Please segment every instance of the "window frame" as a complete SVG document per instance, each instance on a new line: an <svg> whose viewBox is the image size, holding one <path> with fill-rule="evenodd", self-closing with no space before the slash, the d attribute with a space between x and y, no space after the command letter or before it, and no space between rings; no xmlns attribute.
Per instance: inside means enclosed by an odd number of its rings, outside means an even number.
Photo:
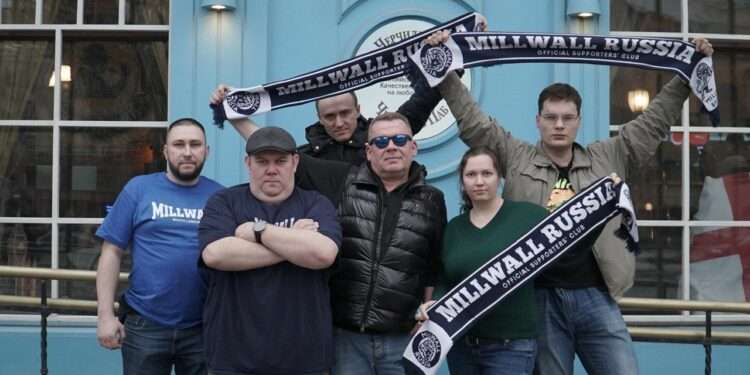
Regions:
<svg viewBox="0 0 750 375"><path fill-rule="evenodd" d="M103 218L60 217L60 185L61 129L68 127L99 127L152 128L165 129L169 121L93 121L61 120L62 84L56 84L53 89L53 118L49 120L0 120L0 127L46 127L52 129L52 146L51 217L0 217L0 224L46 224L51 226L51 269L59 269L60 225L77 224L92 224L97 225L103 223ZM137 24L126 24L126 0L118 0L118 24L84 24L84 0L77 0L76 24L43 24L43 0L35 0L35 22L31 24L2 24L0 18L0 33L15 33L49 31L54 31L54 72L56 82L60 82L62 60L63 32L122 32L165 34L168 42L171 35L172 13L172 0L169 0L169 19L167 25ZM171 84L171 57L168 53L167 60L167 114L170 114L171 98L169 91ZM59 298L59 280L51 280L51 298Z"/></svg>
<svg viewBox="0 0 750 375"><path fill-rule="evenodd" d="M680 146L681 154L681 201L682 207L680 220L637 220L639 228L658 227L673 227L682 229L681 266L681 285L690 286L690 271L691 229L698 227L713 226L736 227L750 227L750 221L699 221L690 219L690 180L690 165L689 142L683 141ZM744 34L722 34L689 32L689 13L688 0L681 0L680 32L609 31L610 35L625 37L654 37L673 38L688 41L698 38L705 38L713 42L719 41L726 42L738 41L743 42L750 42L750 35ZM733 127L721 126L717 127L703 126L690 126L690 100L686 100L683 106L680 126L670 126L670 131L674 133L682 133L683 140L689 140L690 133L719 133L723 135L734 133L750 135L750 125ZM700 312L692 313L688 311L683 311L678 315L625 315L626 322L663 324L674 323L701 323L705 321L704 313ZM725 314L713 316L714 321L726 323L750 323L750 316L742 314ZM690 287L682 287L680 299L690 301ZM621 125L610 124L608 132L619 132Z"/></svg>

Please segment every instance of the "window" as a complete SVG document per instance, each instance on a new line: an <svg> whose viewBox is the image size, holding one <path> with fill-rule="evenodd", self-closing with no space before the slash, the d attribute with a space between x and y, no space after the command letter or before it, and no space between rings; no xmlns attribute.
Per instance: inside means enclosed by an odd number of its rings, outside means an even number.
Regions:
<svg viewBox="0 0 750 375"><path fill-rule="evenodd" d="M611 14L612 34L625 36L639 31L649 35L688 40L710 33L715 52L713 58L719 94L721 121L718 127L712 127L706 114L701 112L698 100L691 96L678 123L673 124L671 136L663 141L651 163L630 176L630 184L637 211L643 252L637 259L636 283L627 296L722 301L750 301L750 200L745 199L750 193L750 108L747 104L750 89L750 2L729 0L627 0L612 2ZM611 69L611 97L610 114L613 134L617 132L619 125L636 117L638 113L629 106L628 97L640 89L653 99L661 87L672 78L671 74L617 67Z"/></svg>
<svg viewBox="0 0 750 375"><path fill-rule="evenodd" d="M133 176L163 170L166 165L160 156L166 125L168 101L168 76L169 0L0 0L0 150L0 265L94 270L97 264L101 243L93 234L126 182ZM90 282L52 281L49 289L51 297L95 299L95 285ZM0 295L38 296L39 281L31 279L0 278ZM129 259L123 262L123 271L130 271ZM3 312L25 310L3 308Z"/></svg>

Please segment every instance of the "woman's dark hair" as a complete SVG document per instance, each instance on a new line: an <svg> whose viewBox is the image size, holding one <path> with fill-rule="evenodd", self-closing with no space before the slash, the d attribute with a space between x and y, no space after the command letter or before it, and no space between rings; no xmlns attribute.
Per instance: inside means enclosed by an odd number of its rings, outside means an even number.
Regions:
<svg viewBox="0 0 750 375"><path fill-rule="evenodd" d="M492 161L494 167L497 174L500 175L499 161L497 155L489 148L485 146L480 146L471 148L465 152L461 160L458 168L459 182L459 189L462 201L460 211L462 213L468 212L473 207L472 203L463 186L463 175L468 159L472 157L483 155L489 156Z"/></svg>

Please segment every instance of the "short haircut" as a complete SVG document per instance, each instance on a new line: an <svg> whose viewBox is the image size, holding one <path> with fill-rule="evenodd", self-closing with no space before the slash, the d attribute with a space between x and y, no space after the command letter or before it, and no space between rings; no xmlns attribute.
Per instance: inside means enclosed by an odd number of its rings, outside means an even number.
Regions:
<svg viewBox="0 0 750 375"><path fill-rule="evenodd" d="M409 134L413 136L412 132L412 128L410 123L407 117L398 112L384 112L371 120L368 129L368 138L369 140L371 130L374 125L378 122L387 121L394 121L399 120L403 122L409 130Z"/></svg>
<svg viewBox="0 0 750 375"><path fill-rule="evenodd" d="M574 87L565 83L555 83L548 86L539 94L538 103L538 114L541 114L544 102L548 101L548 100L552 102L567 101L573 102L576 106L577 114L580 115L582 100L580 95Z"/></svg>
<svg viewBox="0 0 750 375"><path fill-rule="evenodd" d="M344 94L348 94L351 95L354 101L354 107L356 108L358 105L358 98L355 92L354 91L350 91L345 93ZM321 99L319 99L315 101L315 106L318 117L320 116L319 104L320 100L327 99L325 98ZM326 97L329 98L334 96L329 96L331 97ZM342 94L340 94L340 95L344 95ZM338 95L333 95L336 96Z"/></svg>
<svg viewBox="0 0 750 375"><path fill-rule="evenodd" d="M176 126L189 125L197 126L201 131L205 138L205 129L203 125L197 120L193 118L192 118L184 117L186 118L182 118L175 120L171 123L169 125L167 129L167 136L171 130Z"/></svg>

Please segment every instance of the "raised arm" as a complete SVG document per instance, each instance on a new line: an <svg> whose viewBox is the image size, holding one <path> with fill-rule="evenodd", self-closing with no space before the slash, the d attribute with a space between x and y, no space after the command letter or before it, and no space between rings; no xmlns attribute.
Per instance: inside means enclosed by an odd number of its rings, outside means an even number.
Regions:
<svg viewBox="0 0 750 375"><path fill-rule="evenodd" d="M665 85L643 113L621 127L619 135L591 147L592 152L597 152L601 150L612 155L617 155L624 169L626 163L631 162L635 163L634 167L647 163L656 152L661 142L669 136L671 126L680 126L679 121L683 104L688 97L691 90L687 83L676 75L672 80ZM713 55L713 49L710 43L704 39L695 39L695 43L698 51L708 56ZM619 173L625 173L623 168Z"/></svg>
<svg viewBox="0 0 750 375"><path fill-rule="evenodd" d="M407 74L414 92L407 101L400 106L397 111L403 115L408 119L412 130L412 134L416 134L424 127L432 112L442 98L437 88L430 88L425 79L419 77L420 74L412 64L409 64L408 72Z"/></svg>
<svg viewBox="0 0 750 375"><path fill-rule="evenodd" d="M463 84L455 72L451 72L446 77L437 87L440 93L447 103L457 122L460 138L470 147L486 146L497 154L500 160L505 164L509 163L514 154L524 148L532 147L534 146L514 138L497 121L486 114L480 107ZM429 45L435 45L445 42L451 34L447 31L441 31L432 34L426 41ZM504 164L501 169L503 174L508 173Z"/></svg>
<svg viewBox="0 0 750 375"><path fill-rule="evenodd" d="M246 140L248 139L253 132L259 128L259 125L249 118L242 118L244 119L232 120L228 120L238 133ZM209 101L211 105L222 105L225 96L232 88L224 84L220 84L211 95Z"/></svg>

